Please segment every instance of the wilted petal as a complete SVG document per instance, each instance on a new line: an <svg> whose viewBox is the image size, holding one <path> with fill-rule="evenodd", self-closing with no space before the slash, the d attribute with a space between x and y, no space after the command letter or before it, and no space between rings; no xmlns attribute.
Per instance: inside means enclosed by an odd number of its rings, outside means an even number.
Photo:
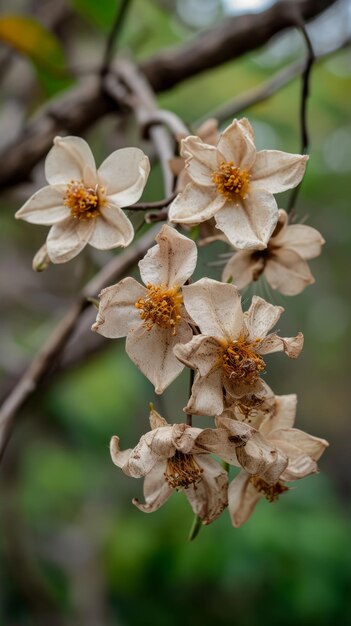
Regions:
<svg viewBox="0 0 351 626"><path fill-rule="evenodd" d="M169 426L169 425L165 419L158 412L153 409L151 409L149 418L151 429L155 429L160 427Z"/></svg>
<svg viewBox="0 0 351 626"><path fill-rule="evenodd" d="M195 375L195 379L192 388L192 393L187 405L183 410L187 413L199 415L216 415L222 413L224 409L222 382L222 375L220 367L211 371L205 376Z"/></svg>
<svg viewBox="0 0 351 626"><path fill-rule="evenodd" d="M96 176L95 160L89 146L85 140L79 137L71 136L65 137L55 137L53 146L47 156L45 162L45 176L50 185L67 184L73 180L76 181L82 180L91 184L92 182L92 176Z"/></svg>
<svg viewBox="0 0 351 626"><path fill-rule="evenodd" d="M204 524L209 524L215 520L222 512L226 507L228 502L227 497L228 476L226 471L213 459L204 455L195 455L194 460L203 471L201 478L195 485L193 484L183 490L190 504L195 515L201 518Z"/></svg>
<svg viewBox="0 0 351 626"><path fill-rule="evenodd" d="M144 491L145 504L139 502L139 500L135 498L133 500L133 504L143 512L150 513L159 509L168 499L172 495L172 490L165 479L166 463L165 461L159 461L153 468L144 480L143 493Z"/></svg>
<svg viewBox="0 0 351 626"><path fill-rule="evenodd" d="M298 333L298 335L294 337L286 338L279 337L278 335L274 334L269 335L260 342L255 349L257 353L262 355L280 351L284 351L290 358L297 358L299 355L303 347L304 338L302 333Z"/></svg>
<svg viewBox="0 0 351 626"><path fill-rule="evenodd" d="M77 256L89 241L92 232L94 227L94 220L77 220L70 217L52 226L49 232L47 240L47 249L48 255L51 261L58 264L66 262Z"/></svg>
<svg viewBox="0 0 351 626"><path fill-rule="evenodd" d="M230 378L225 376L223 379L223 385L226 391L228 402L232 401L233 402L239 399L249 395L260 396L264 396L268 387L260 377L254 384L246 384L234 381Z"/></svg>
<svg viewBox="0 0 351 626"><path fill-rule="evenodd" d="M227 282L231 279L233 283L238 289L242 289L251 282L256 279L255 277L261 274L264 268L264 262L260 257L254 258L252 251L242 250L235 253L226 264L223 270L222 277L222 282Z"/></svg>
<svg viewBox="0 0 351 626"><path fill-rule="evenodd" d="M145 256L139 263L140 272L142 279L145 284L163 284L171 287L183 285L192 274L196 266L197 258L197 247L194 241L180 234L172 227L164 225L156 237L157 245L150 248Z"/></svg>
<svg viewBox="0 0 351 626"><path fill-rule="evenodd" d="M312 227L301 224L294 224L289 226L280 233L275 240L276 244L294 251L301 257L306 260L315 258L321 253L321 249L325 241L319 232Z"/></svg>
<svg viewBox="0 0 351 626"><path fill-rule="evenodd" d="M253 296L251 305L245 316L245 323L248 333L248 338L250 341L254 341L258 338L264 338L271 329L277 322L284 311L283 307L279 306L275 306L267 302L259 296Z"/></svg>
<svg viewBox="0 0 351 626"><path fill-rule="evenodd" d="M251 185L252 189L258 188L267 190L271 193L277 193L285 191L298 185L302 179L305 172L308 156L304 155L294 154L287 153L275 150L262 150L257 153L255 162L251 171Z"/></svg>
<svg viewBox="0 0 351 626"><path fill-rule="evenodd" d="M127 466L128 462L133 451L132 449L120 450L119 443L120 440L118 436L112 436L110 443L110 450L111 458L114 464L121 469Z"/></svg>
<svg viewBox="0 0 351 626"><path fill-rule="evenodd" d="M295 295L301 292L310 284L314 284L314 279L306 261L301 258L295 251L282 248L278 248L275 254L271 254L267 262L265 270L265 277L272 288L279 290L282 294L290 296Z"/></svg>
<svg viewBox="0 0 351 626"><path fill-rule="evenodd" d="M195 335L189 343L176 345L174 349L174 353L180 361L190 368L197 369L201 376L206 376L215 366L218 360L220 353L220 347L216 339L212 337L201 335Z"/></svg>
<svg viewBox="0 0 351 626"><path fill-rule="evenodd" d="M227 201L223 208L215 214L215 218L217 227L224 232L231 244L238 249L265 249L269 239L276 225L278 217L278 208L274 196L270 193L262 189L254 190L250 190L249 194L245 200L241 200L236 203Z"/></svg>
<svg viewBox="0 0 351 626"><path fill-rule="evenodd" d="M243 317L240 294L234 285L222 283L208 278L204 278L191 285L183 287L184 304L189 314L199 327L202 333L220 339L225 339L229 340L236 339L242 331L243 325Z"/></svg>
<svg viewBox="0 0 351 626"><path fill-rule="evenodd" d="M311 435L299 429L293 428L287 428L285 429L281 428L273 432L271 436L271 440L277 442L279 441L279 445L284 452L293 460L296 456L302 452L315 460L318 460L328 446L328 442L325 440Z"/></svg>
<svg viewBox="0 0 351 626"><path fill-rule="evenodd" d="M218 150L223 157L225 161L234 163L234 166L244 170L250 170L253 165L255 160L256 150L255 146L253 142L252 131L250 132L246 123L240 123L242 121L234 120L223 132L218 143Z"/></svg>
<svg viewBox="0 0 351 626"><path fill-rule="evenodd" d="M198 137L194 136L190 136L182 140L181 147L181 156L187 159L186 162L186 169L188 174L194 182L200 185L213 187L212 175L218 166L217 155L217 149L213 146L205 143Z"/></svg>
<svg viewBox="0 0 351 626"><path fill-rule="evenodd" d="M129 147L117 150L110 155L102 164L98 170L99 179L104 187L108 200L121 207L129 206L138 201L141 196L147 180L150 169L149 159L139 148Z"/></svg>
<svg viewBox="0 0 351 626"><path fill-rule="evenodd" d="M174 455L175 449L171 438L172 426L156 428L143 435L135 448L131 450L121 452L119 449L119 438L115 437L111 439L110 449L113 462L127 475L135 478L139 478L149 473L156 463L163 459L168 459ZM127 456L126 452L130 453Z"/></svg>
<svg viewBox="0 0 351 626"><path fill-rule="evenodd" d="M15 217L18 219L22 219L32 224L49 225L55 224L69 217L70 213L68 207L64 206L62 193L48 185L38 191L30 197L28 201L16 212Z"/></svg>
<svg viewBox="0 0 351 626"><path fill-rule="evenodd" d="M160 395L180 373L183 370L184 366L176 357L173 352L174 346L179 343L185 343L189 342L192 336L192 331L189 325L185 321L181 321L177 328L176 334L172 336L172 329L164 329L155 325L149 330L143 325L130 331L127 337L126 346L126 352L135 364L152 383L155 387L155 392Z"/></svg>
<svg viewBox="0 0 351 626"><path fill-rule="evenodd" d="M218 193L217 190L211 188L199 187L194 183L190 183L186 187L183 192L177 196L170 206L169 211L169 220L173 223L189 224L190 225L206 221L213 217L223 206L226 200L224 196Z"/></svg>
<svg viewBox="0 0 351 626"><path fill-rule="evenodd" d="M135 306L136 301L145 295L146 289L141 285L132 277L127 277L118 283L103 290L99 295L100 299L99 310L95 324L92 326L92 330L98 332L105 337L110 338L118 338L126 336L131 328L135 328L143 323L140 317L140 311Z"/></svg>
<svg viewBox="0 0 351 626"><path fill-rule="evenodd" d="M267 438L271 436L276 429L291 429L294 423L296 414L297 398L297 394L288 394L290 395L275 396L275 413L271 416L266 418L260 428L260 432Z"/></svg>
<svg viewBox="0 0 351 626"><path fill-rule="evenodd" d="M233 526L238 528L249 519L257 503L264 495L258 492L250 481L250 475L243 471L241 471L230 484L228 490L228 506Z"/></svg>
<svg viewBox="0 0 351 626"><path fill-rule="evenodd" d="M99 216L95 219L95 227L89 241L90 245L100 250L106 250L118 247L125 247L129 245L133 239L134 235L134 229L132 223L121 209L116 205L109 204L101 207Z"/></svg>

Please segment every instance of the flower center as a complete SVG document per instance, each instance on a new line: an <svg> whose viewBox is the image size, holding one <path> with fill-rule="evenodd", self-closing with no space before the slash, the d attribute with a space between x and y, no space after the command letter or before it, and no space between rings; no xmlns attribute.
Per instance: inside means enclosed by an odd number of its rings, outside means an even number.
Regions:
<svg viewBox="0 0 351 626"><path fill-rule="evenodd" d="M176 327L179 323L181 319L181 308L183 300L179 287L168 288L166 285L159 285L147 284L148 291L145 297L139 299L135 302L135 306L140 312L140 316L149 331L155 325L165 329L172 329L175 336L176 332Z"/></svg>
<svg viewBox="0 0 351 626"><path fill-rule="evenodd" d="M69 208L72 216L76 219L82 220L91 219L95 219L100 213L99 209L104 204L104 189L99 185L95 185L95 187L90 187L82 181L71 181L67 186L64 196L64 205Z"/></svg>
<svg viewBox="0 0 351 626"><path fill-rule="evenodd" d="M188 488L191 484L195 484L201 477L203 471L196 462L193 455L189 454L185 454L177 450L176 450L175 455L168 460L166 470L164 475L166 480L172 489Z"/></svg>
<svg viewBox="0 0 351 626"><path fill-rule="evenodd" d="M250 479L250 481L258 492L263 494L269 502L273 502L277 500L281 494L289 490L283 483L279 481L272 485L266 483L263 479L258 476L253 475Z"/></svg>
<svg viewBox="0 0 351 626"><path fill-rule="evenodd" d="M222 161L219 168L212 176L212 182L216 185L218 192L225 196L229 200L237 199L237 195L244 199L247 197L251 175L248 171L236 167L232 161L226 162Z"/></svg>
<svg viewBox="0 0 351 626"><path fill-rule="evenodd" d="M249 343L240 337L237 341L233 341L225 345L221 356L222 362L222 367L225 375L235 383L241 383L249 385L253 385L258 380L260 373L265 369L265 363L260 355L255 353L253 347L256 343Z"/></svg>

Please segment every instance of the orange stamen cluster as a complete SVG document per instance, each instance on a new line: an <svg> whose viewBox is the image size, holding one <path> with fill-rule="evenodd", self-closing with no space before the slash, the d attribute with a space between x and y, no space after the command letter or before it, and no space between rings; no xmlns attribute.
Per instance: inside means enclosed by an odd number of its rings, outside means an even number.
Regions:
<svg viewBox="0 0 351 626"><path fill-rule="evenodd" d="M219 168L212 176L212 182L216 185L218 192L225 196L229 200L237 200L237 195L244 199L247 197L251 174L247 170L242 170L234 165L234 162L230 161L228 162L222 161Z"/></svg>
<svg viewBox="0 0 351 626"><path fill-rule="evenodd" d="M170 288L165 285L159 285L147 284L148 291L146 296L135 301L135 307L140 310L140 316L149 331L155 325L165 329L172 329L172 335L176 334L176 327L181 319L181 308L183 300L179 287Z"/></svg>
<svg viewBox="0 0 351 626"><path fill-rule="evenodd" d="M103 192L99 185L92 187L85 185L83 181L71 181L67 186L64 198L64 205L68 207L70 210L72 217L79 220L94 219L100 214L99 208L102 204L101 199Z"/></svg>
<svg viewBox="0 0 351 626"><path fill-rule="evenodd" d="M269 502L273 502L277 500L281 494L289 490L283 483L279 481L272 485L266 483L263 479L258 476L253 476L249 479L253 485L258 492L263 494L268 501Z"/></svg>
<svg viewBox="0 0 351 626"><path fill-rule="evenodd" d="M244 338L239 338L238 340L226 343L223 349L221 357L222 361L222 366L225 376L236 383L241 383L249 385L253 385L258 379L260 374L265 368L265 363L260 355L255 352L253 348L258 341L254 343L248 343Z"/></svg>
<svg viewBox="0 0 351 626"><path fill-rule="evenodd" d="M201 477L203 471L196 462L193 455L189 454L185 454L177 450L176 450L175 455L168 460L166 470L164 475L166 480L172 489L176 489L187 488L191 485L196 483Z"/></svg>

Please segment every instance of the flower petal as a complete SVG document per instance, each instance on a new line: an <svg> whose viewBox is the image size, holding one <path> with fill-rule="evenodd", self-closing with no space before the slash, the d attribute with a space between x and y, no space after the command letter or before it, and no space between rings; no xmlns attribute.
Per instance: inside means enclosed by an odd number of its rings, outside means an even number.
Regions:
<svg viewBox="0 0 351 626"><path fill-rule="evenodd" d="M170 458L174 455L175 449L171 437L172 427L168 426L155 429L148 432L142 436L138 444L134 449L121 452L119 449L119 437L113 437L110 444L111 457L114 463L127 475L136 478L144 476L150 472L157 462Z"/></svg>
<svg viewBox="0 0 351 626"><path fill-rule="evenodd" d="M292 154L274 150L263 150L256 153L256 159L251 171L251 181L250 186L253 188L265 189L271 193L279 193L285 191L298 185L302 179L304 175L308 158L306 155Z"/></svg>
<svg viewBox="0 0 351 626"><path fill-rule="evenodd" d="M195 515L201 518L204 524L209 524L219 517L219 516L226 507L228 502L227 498L228 480L227 472L213 459L207 456L201 455L195 455L194 459L199 466L203 471L201 478L196 484L192 484L187 488L183 490L190 504Z"/></svg>
<svg viewBox="0 0 351 626"><path fill-rule="evenodd" d="M133 277L127 277L115 285L105 288L99 295L100 300L99 309L95 323L91 329L108 338L118 338L126 336L131 328L135 328L141 325L140 311L135 306L136 301L145 295L146 289L141 285Z"/></svg>
<svg viewBox="0 0 351 626"><path fill-rule="evenodd" d="M163 284L170 287L183 285L195 270L197 259L197 247L194 241L180 234L174 228L165 224L156 237L157 245L153 246L139 263L139 268L142 280L146 284L152 283L156 285Z"/></svg>
<svg viewBox="0 0 351 626"><path fill-rule="evenodd" d="M235 166L243 170L250 170L254 163L255 162L256 150L253 139L251 126L249 131L246 121L240 120L234 120L223 132L218 143L218 150L227 162L233 162Z"/></svg>
<svg viewBox="0 0 351 626"><path fill-rule="evenodd" d="M266 418L260 427L260 433L269 439L271 435L275 430L280 429L292 428L294 423L296 414L297 398L297 394L288 394L290 395L275 396L275 413L271 416Z"/></svg>
<svg viewBox="0 0 351 626"><path fill-rule="evenodd" d="M193 181L199 185L210 187L214 187L212 176L214 172L218 167L217 150L214 146L205 143L198 137L192 135L181 141L181 154L186 160L185 166L188 174Z"/></svg>
<svg viewBox="0 0 351 626"><path fill-rule="evenodd" d="M32 224L49 225L55 224L69 217L70 213L68 207L64 206L63 201L62 193L50 186L46 186L38 191L30 197L28 201L16 212L15 217L18 219L22 219Z"/></svg>
<svg viewBox="0 0 351 626"><path fill-rule="evenodd" d="M222 413L224 409L224 405L222 385L222 376L221 369L218 367L209 372L206 376L201 376L196 373L192 389L192 393L186 406L183 410L187 413L199 415L209 415L211 416Z"/></svg>
<svg viewBox="0 0 351 626"><path fill-rule="evenodd" d="M294 224L292 225L288 225L275 239L275 244L288 249L293 250L305 260L312 259L318 256L321 252L321 248L325 241L319 232L314 228L301 224Z"/></svg>
<svg viewBox="0 0 351 626"><path fill-rule="evenodd" d="M149 330L143 325L136 328L130 331L127 337L126 346L126 351L129 356L136 365L155 387L155 392L160 395L181 372L185 366L176 358L173 352L174 346L179 343L185 343L191 340L192 335L192 331L189 325L183 319L177 327L177 331L175 335L172 334L172 329L164 329L155 325Z"/></svg>
<svg viewBox="0 0 351 626"><path fill-rule="evenodd" d="M272 434L272 438L274 435L274 441L279 442L279 446L289 455L289 458L294 459L297 453L293 451L302 452L315 460L318 460L329 445L326 440L311 435L299 429L293 428L283 428L276 430Z"/></svg>
<svg viewBox="0 0 351 626"><path fill-rule="evenodd" d="M217 228L223 231L232 245L239 249L246 249L250 248L259 249L265 249L277 223L278 215L278 208L273 195L265 190L259 189L250 192L246 199L236 203L227 201L223 208L216 213L215 217Z"/></svg>
<svg viewBox="0 0 351 626"><path fill-rule="evenodd" d="M251 282L257 279L264 269L264 262L262 258L253 256L252 250L242 250L235 253L226 264L223 270L222 277L222 281L225 282L232 280L233 284L239 289L243 288Z"/></svg>
<svg viewBox="0 0 351 626"><path fill-rule="evenodd" d="M121 207L129 206L138 201L142 194L150 171L150 165L148 157L138 148L129 147L117 150L110 155L102 164L98 170L98 176L101 183L105 188L106 195L109 201Z"/></svg>
<svg viewBox="0 0 351 626"><path fill-rule="evenodd" d="M237 528L247 521L253 512L254 509L259 500L264 496L256 490L250 480L251 476L244 471L241 471L230 484L228 490L228 506L233 526Z"/></svg>
<svg viewBox="0 0 351 626"><path fill-rule="evenodd" d="M192 318L199 327L202 333L220 339L230 340L235 339L241 334L243 327L243 317L240 294L234 285L224 283L208 278L203 278L195 283L183 288L184 305Z"/></svg>
<svg viewBox="0 0 351 626"><path fill-rule="evenodd" d="M180 361L188 367L195 369L199 372L201 376L206 376L217 364L220 353L220 347L216 339L212 337L201 335L195 335L191 340L191 341L185 344L177 344L174 348L174 353Z"/></svg>
<svg viewBox="0 0 351 626"><path fill-rule="evenodd" d="M133 503L138 509L144 512L149 513L156 511L165 503L172 494L172 490L165 479L166 463L165 461L159 461L144 479L144 486L143 488L145 500L145 504L140 503L138 499L134 498Z"/></svg>
<svg viewBox="0 0 351 626"><path fill-rule="evenodd" d="M79 137L71 136L65 137L55 137L53 146L47 156L45 162L45 176L50 185L67 184L73 180L76 181L82 180L90 184L94 182L91 178L96 178L96 168L94 158L89 146L85 140Z"/></svg>
<svg viewBox="0 0 351 626"><path fill-rule="evenodd" d="M245 323L248 333L248 339L253 342L259 338L264 338L271 329L276 324L284 310L282 306L275 306L267 302L259 296L253 296L251 305L245 316Z"/></svg>
<svg viewBox="0 0 351 626"><path fill-rule="evenodd" d="M208 220L212 217L222 208L225 203L226 199L214 189L210 188L200 187L193 183L189 183L181 194L177 196L170 206L169 211L169 220L173 223L189 224L190 225L200 223Z"/></svg>
<svg viewBox="0 0 351 626"><path fill-rule="evenodd" d="M47 237L47 249L48 255L52 263L63 263L68 261L78 255L80 251L84 248L89 241L94 225L94 220L77 220L70 217L52 226Z"/></svg>
<svg viewBox="0 0 351 626"><path fill-rule="evenodd" d="M315 282L308 265L306 261L294 251L289 249L279 248L274 255L272 253L267 261L264 274L268 282L273 289L276 289L285 295L290 296L301 293L307 286Z"/></svg>
<svg viewBox="0 0 351 626"><path fill-rule="evenodd" d="M298 335L294 337L286 338L279 337L278 335L274 334L269 335L260 342L255 349L257 353L262 355L280 351L284 351L284 353L291 358L297 358L299 355L303 347L304 338L302 333L298 333Z"/></svg>
<svg viewBox="0 0 351 626"><path fill-rule="evenodd" d="M134 229L132 223L121 209L116 205L111 204L101 207L99 216L95 219L95 227L89 241L90 245L100 250L107 250L119 247L125 247L129 245L133 239L134 235Z"/></svg>

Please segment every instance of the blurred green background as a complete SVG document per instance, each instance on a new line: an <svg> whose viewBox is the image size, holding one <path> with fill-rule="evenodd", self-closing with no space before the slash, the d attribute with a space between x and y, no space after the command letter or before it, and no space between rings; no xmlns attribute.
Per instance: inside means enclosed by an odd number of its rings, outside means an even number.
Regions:
<svg viewBox="0 0 351 626"><path fill-rule="evenodd" d="M111 435L119 434L123 447L133 446L148 428L148 401L170 421L183 421L182 407L186 404L189 372L184 372L160 399L124 353L124 341L92 340L89 358L77 367L68 367L40 389L22 411L0 475L0 625L27 626L64 624L88 626L156 626L186 624L228 624L326 625L351 623L350 490L350 343L349 274L351 241L350 210L351 135L350 104L351 67L349 48L326 54L349 38L350 3L342 2L310 27L317 53L327 55L314 66L309 104L310 160L296 208L296 219L319 229L327 241L321 257L310 264L317 283L293 299L271 291L261 282L244 292L244 303L255 293L287 309L278 328L284 336L304 331L305 349L297 362L273 354L266 379L277 394L298 393L297 426L331 442L320 464L322 474L303 480L277 503L261 502L252 518L240 530L232 529L227 511L212 526L204 528L193 543L186 541L193 517L183 494L175 494L160 511L148 517L132 506L130 498L141 495L142 484L119 473L110 461L108 446ZM34 275L30 260L45 239L45 229L14 221L13 213L43 182L42 163L35 169L34 180L5 192L1 198L1 346L2 393L11 388L18 371L34 355L85 281L114 254L88 250L66 266L50 267L45 274ZM36 35L56 67L29 53L17 54L1 43L0 72L3 89L0 101L0 136L5 144L15 137L25 119L49 98L75 82L71 67L81 73L99 67L106 37L118 3L108 0L73 0L64 2L17 0L1 7L3 13L21 14L45 26L54 38L44 45L43 32ZM279 69L304 56L300 34L289 32L268 43L264 48L185 82L158 98L160 105L175 112L194 128L217 107L270 78ZM124 53L139 59L172 44L180 43L228 15L263 8L272 2L134 0L119 44ZM268 100L241 112L254 124L258 147L297 152L300 144L298 115L301 84L298 77ZM139 143L147 152L149 145L140 141L132 120L121 123L110 115L85 134L99 162L120 145ZM217 243L201 251L196 277L207 275L220 279L220 268L211 264L224 249ZM163 198L162 180L156 165L145 190L144 200ZM74 347L89 341L84 333L95 316L93 309L84 316ZM281 208L287 207L287 194L279 196Z"/></svg>

